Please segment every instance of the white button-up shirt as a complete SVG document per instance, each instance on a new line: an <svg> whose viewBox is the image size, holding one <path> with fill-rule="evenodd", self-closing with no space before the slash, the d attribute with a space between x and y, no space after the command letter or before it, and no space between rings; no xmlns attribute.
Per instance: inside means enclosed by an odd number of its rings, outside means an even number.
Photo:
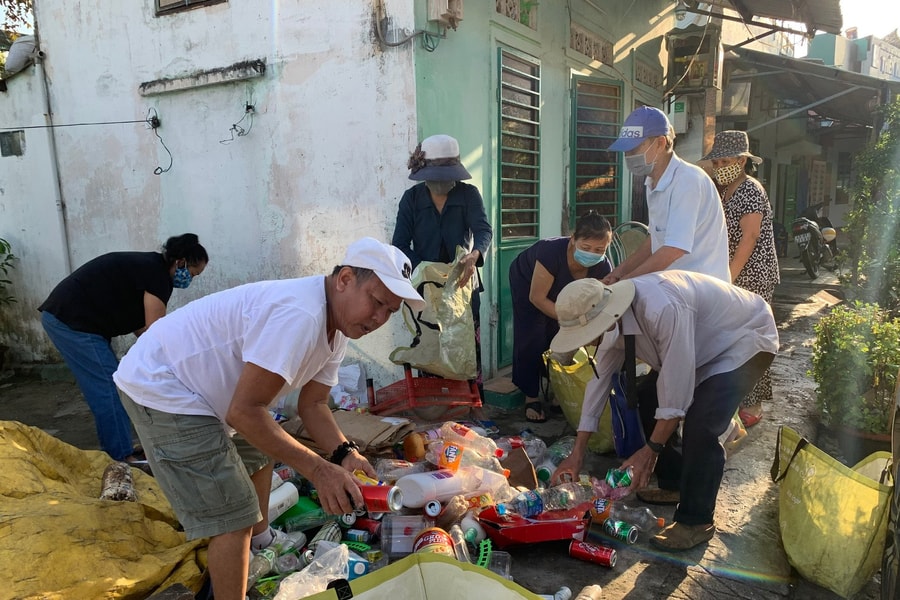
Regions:
<svg viewBox="0 0 900 600"><path fill-rule="evenodd" d="M732 371L743 365L759 352L777 353L779 343L777 328L769 305L762 297L707 275L683 271L663 271L634 278L635 296L630 308L624 313L619 323L619 331L624 335L634 334L636 356L659 373L657 388L659 404L655 417L660 420L684 417L692 402L695 386L712 376ZM611 348L596 356L599 378L591 380L587 385L578 431L597 431L599 418L608 400L612 375L621 369L625 356L624 339L620 335Z"/></svg>

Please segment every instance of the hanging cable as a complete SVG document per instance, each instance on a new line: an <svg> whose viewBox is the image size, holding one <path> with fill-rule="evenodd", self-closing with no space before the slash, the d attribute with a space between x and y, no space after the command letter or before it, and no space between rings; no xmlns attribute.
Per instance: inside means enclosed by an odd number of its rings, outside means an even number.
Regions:
<svg viewBox="0 0 900 600"><path fill-rule="evenodd" d="M152 130L156 136L163 148L169 154L169 165L164 169L160 166L156 167L153 172L157 175L167 172L173 167L173 158L171 153L157 131L161 124L155 109L151 107L148 111L148 115L145 121Z"/></svg>
<svg viewBox="0 0 900 600"><path fill-rule="evenodd" d="M245 106L245 111L240 120L233 124L229 130L231 136L227 139L220 140L220 143L227 144L235 140L235 137L242 137L248 135L252 129L253 123L253 117L255 112L255 108L251 101L248 101ZM240 124L249 117L246 130Z"/></svg>

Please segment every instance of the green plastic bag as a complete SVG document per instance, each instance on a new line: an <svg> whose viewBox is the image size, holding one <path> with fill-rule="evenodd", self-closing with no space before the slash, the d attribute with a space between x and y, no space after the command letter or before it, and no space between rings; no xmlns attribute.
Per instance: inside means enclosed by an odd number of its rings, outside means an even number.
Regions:
<svg viewBox="0 0 900 600"><path fill-rule="evenodd" d="M458 286L458 278L461 272L459 261L467 252L461 247L457 247L456 258L452 264L422 261L412 273L411 282L426 302L425 310L415 313L405 302L402 309L405 324L413 337L410 347L397 347L388 357L396 364L409 364L413 367L447 379L458 380L474 379L477 375L475 336L471 303L476 277L472 277L465 286Z"/></svg>
<svg viewBox="0 0 900 600"><path fill-rule="evenodd" d="M569 365L563 365L553 358L551 352L546 352L544 357L549 373L550 386L557 400L568 423L577 430L580 421L581 413L587 382L594 378L594 373L588 361L588 355L584 348L580 348L573 357L573 363ZM614 450L614 442L611 417L611 412L608 402L600 417L597 431L591 435L588 444L588 449L596 453L608 453Z"/></svg>
<svg viewBox="0 0 900 600"><path fill-rule="evenodd" d="M893 486L891 475L891 453L876 451L850 469L810 443L791 428L782 425L779 432L771 474L774 482L780 482L779 499L779 527L784 548L789 562L804 578L846 598L858 592L873 576L880 567L886 537L889 507Z"/></svg>

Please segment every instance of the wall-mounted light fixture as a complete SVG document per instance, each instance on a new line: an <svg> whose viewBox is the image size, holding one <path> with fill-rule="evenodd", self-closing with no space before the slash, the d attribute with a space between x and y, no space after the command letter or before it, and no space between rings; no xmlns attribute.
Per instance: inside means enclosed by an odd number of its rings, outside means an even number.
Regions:
<svg viewBox="0 0 900 600"><path fill-rule="evenodd" d="M677 21L682 21L687 17L688 8L684 1L685 0L677 0L677 4L674 10L674 14Z"/></svg>

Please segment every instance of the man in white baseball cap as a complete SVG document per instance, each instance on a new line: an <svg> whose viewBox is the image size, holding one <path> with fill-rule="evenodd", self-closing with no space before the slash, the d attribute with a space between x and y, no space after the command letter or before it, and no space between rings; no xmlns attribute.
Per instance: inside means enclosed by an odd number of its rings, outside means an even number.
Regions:
<svg viewBox="0 0 900 600"><path fill-rule="evenodd" d="M203 297L155 322L127 352L114 376L123 404L137 431L153 473L172 506L189 540L210 537L208 555L210 575L216 599L245 599L250 552L269 547L285 548L287 536L268 527L268 503L275 458L290 466L314 484L325 511L340 515L364 504L353 470L376 476L372 467L340 430L328 406L329 390L335 385L349 339L357 339L381 327L405 300L417 311L426 304L410 283L411 262L399 249L367 237L350 244L343 262L328 275L251 283ZM331 452L328 458L321 457L283 430L267 410L291 390L299 390L297 412L316 445Z"/></svg>

